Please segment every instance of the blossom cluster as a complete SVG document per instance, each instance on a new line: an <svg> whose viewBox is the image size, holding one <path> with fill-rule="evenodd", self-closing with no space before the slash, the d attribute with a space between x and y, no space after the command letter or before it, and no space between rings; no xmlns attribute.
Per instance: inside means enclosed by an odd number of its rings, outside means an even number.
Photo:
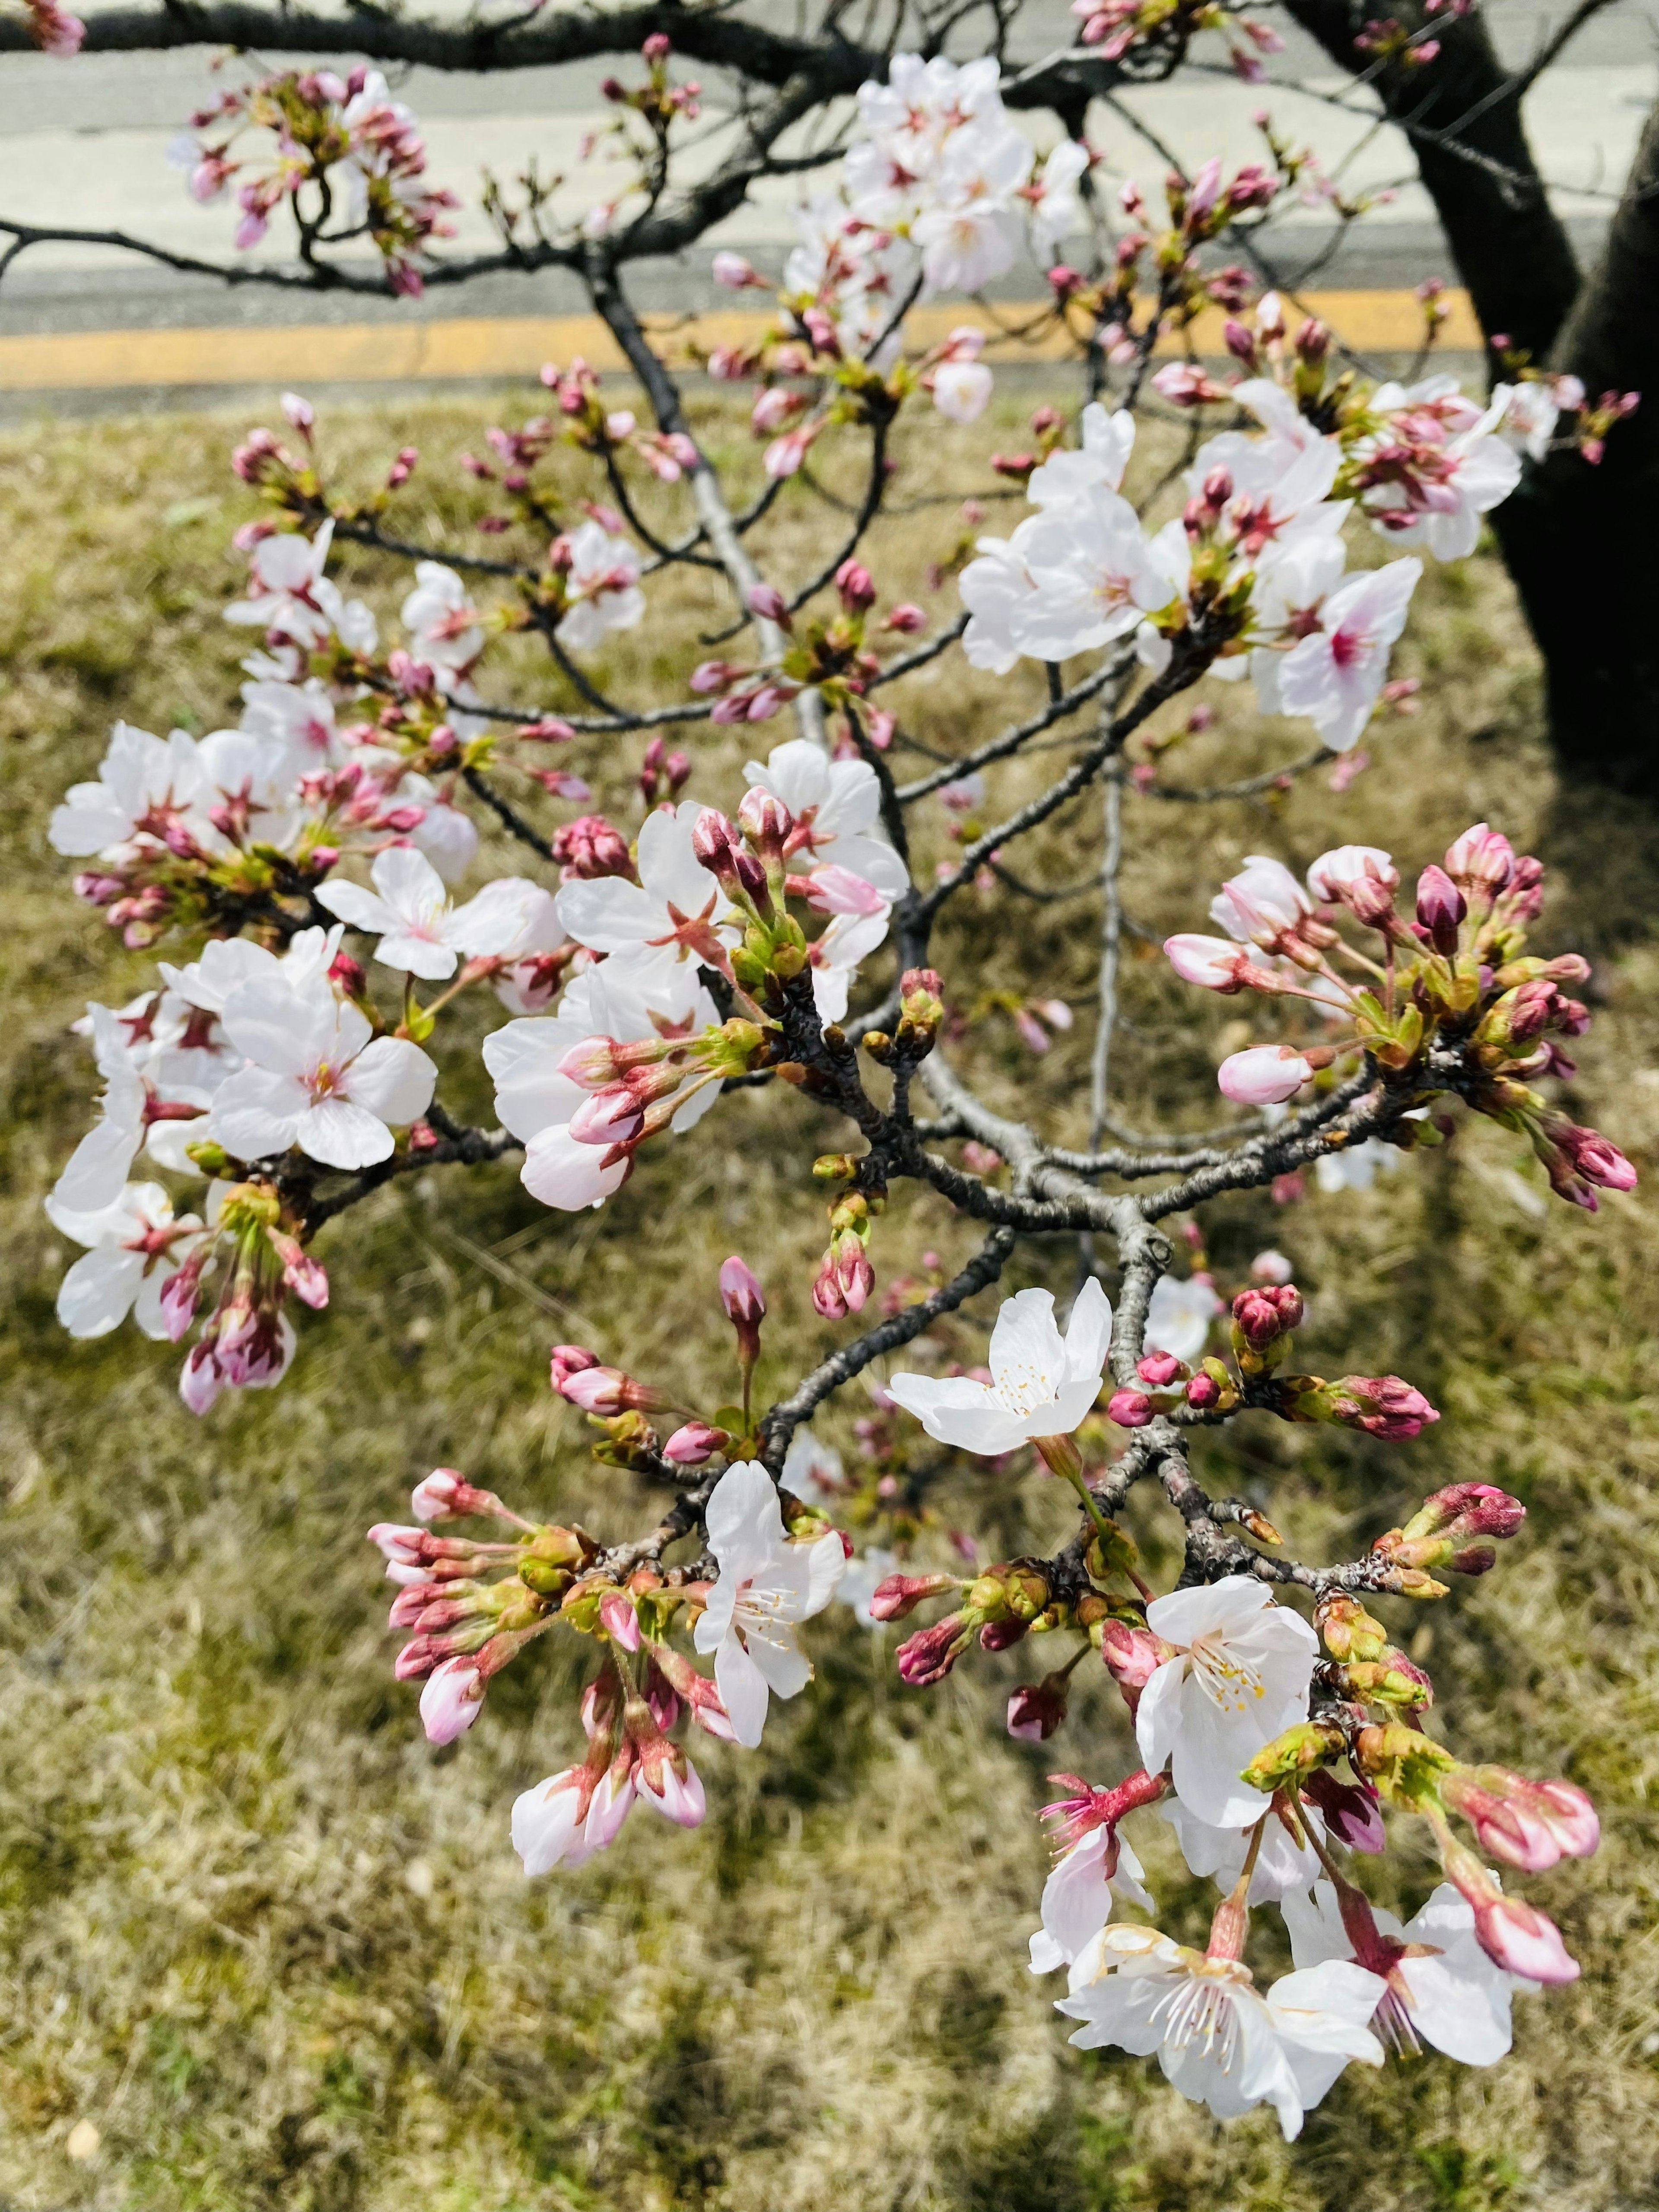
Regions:
<svg viewBox="0 0 1659 2212"><path fill-rule="evenodd" d="M1582 1036L1591 1023L1588 1006L1568 993L1589 978L1589 963L1574 953L1544 959L1526 953L1527 927L1541 911L1543 867L1483 823L1475 824L1419 876L1412 918L1398 912L1399 870L1382 848L1347 845L1320 856L1308 869L1305 889L1281 862L1258 854L1222 887L1210 910L1226 938L1181 934L1167 939L1164 951L1182 978L1219 992L1298 999L1321 1025L1318 1042L1254 1045L1228 1057L1217 1079L1224 1094L1239 1103L1268 1107L1291 1100L1305 1084L1334 1080L1363 1054L1386 1072L1402 1141L1434 1144L1442 1133L1427 1120L1429 1066L1449 1042L1465 1052L1468 1076L1460 1092L1469 1109L1525 1137L1559 1196L1594 1212L1599 1189L1631 1189L1636 1173L1622 1153L1597 1132L1579 1125L1533 1087L1532 1079L1571 1079L1577 1066L1556 1039ZM1380 939L1380 959L1352 945L1337 925L1346 921Z"/></svg>
<svg viewBox="0 0 1659 2212"><path fill-rule="evenodd" d="M240 215L234 243L243 251L260 243L279 207L291 203L302 236L324 244L366 234L381 257L392 289L417 297L424 288L418 263L433 240L453 234L450 215L460 204L453 192L426 180L426 149L414 112L392 97L384 75L361 64L344 77L330 70L277 73L226 91L195 114L168 149L172 165L184 172L191 198L207 204L233 192ZM260 134L248 150L249 133Z"/></svg>

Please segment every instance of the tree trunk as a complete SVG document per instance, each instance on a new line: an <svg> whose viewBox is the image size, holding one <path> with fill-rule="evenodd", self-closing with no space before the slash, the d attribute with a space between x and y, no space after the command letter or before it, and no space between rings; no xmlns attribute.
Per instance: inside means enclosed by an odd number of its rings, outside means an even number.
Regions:
<svg viewBox="0 0 1659 2212"><path fill-rule="evenodd" d="M1563 771L1571 778L1659 800L1659 531L1653 526L1659 486L1659 107L1651 114L1598 268L1582 283L1567 234L1549 207L1526 139L1517 97L1478 15L1446 24L1440 58L1419 71L1386 71L1376 85L1386 107L1412 134L1417 158L1485 334L1503 333L1535 361L1581 377L1592 404L1605 392L1653 387L1641 411L1615 427L1601 466L1566 452L1527 467L1518 490L1492 514L1493 528L1546 668L1550 732ZM1292 15L1345 69L1363 68L1366 58L1352 43L1358 18L1346 0L1288 0ZM1454 125L1460 143L1522 178L1517 187L1420 135L1423 127L1449 133ZM1492 103L1470 122L1462 120L1484 100Z"/></svg>
<svg viewBox="0 0 1659 2212"><path fill-rule="evenodd" d="M1650 114L1601 262L1584 284L1555 348L1553 365L1581 377L1592 404L1605 392L1648 388L1641 409L1612 430L1604 462L1592 468L1576 453L1559 453L1528 472L1518 489L1493 515L1500 543L1546 665L1552 735L1564 770L1629 793L1659 800L1659 534L1654 524L1659 494L1659 106Z"/></svg>

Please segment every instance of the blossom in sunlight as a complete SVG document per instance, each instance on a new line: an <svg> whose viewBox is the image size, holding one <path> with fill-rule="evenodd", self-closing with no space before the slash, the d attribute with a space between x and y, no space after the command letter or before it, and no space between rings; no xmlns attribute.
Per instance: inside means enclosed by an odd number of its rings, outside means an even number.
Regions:
<svg viewBox="0 0 1659 2212"><path fill-rule="evenodd" d="M483 649L484 635L477 610L471 605L466 585L454 570L438 562L423 561L416 564L416 587L404 599L399 617L421 660L450 677L470 667Z"/></svg>
<svg viewBox="0 0 1659 2212"><path fill-rule="evenodd" d="M1243 1962L1188 1949L1152 1928L1113 1923L1104 1927L1072 1967L1068 1995L1056 2009L1085 2023L1070 2039L1082 2049L1114 2045L1139 2056L1155 2056L1170 2084L1222 2118L1235 2118L1263 2101L1273 2105L1287 2142L1299 2135L1306 2112L1320 2102L1349 2062L1381 2065L1385 2053L1368 2027L1383 1984L1351 1960L1334 1960L1283 1977L1262 1995Z"/></svg>
<svg viewBox="0 0 1659 2212"><path fill-rule="evenodd" d="M483 1040L483 1058L495 1085L495 1109L507 1127L526 1144L522 1182L542 1203L568 1211L598 1205L621 1186L632 1168L629 1156L611 1159L605 1148L571 1135L569 1124L592 1095L562 1070L571 1051L599 1037L623 1042L656 1038L659 1022L692 1032L717 1024L719 1015L691 966L649 967L615 957L575 977L563 996L557 1016L511 1021ZM677 1109L670 1125L679 1132L691 1127L718 1100L718 1086L709 1084Z"/></svg>
<svg viewBox="0 0 1659 2212"><path fill-rule="evenodd" d="M694 852L692 838L698 818L706 810L696 801L686 800L673 809L659 809L648 815L638 835L637 884L617 874L569 881L557 892L556 902L560 922L576 942L611 955L625 955L641 973L664 974L684 963L706 961L737 934L728 923L733 909Z"/></svg>
<svg viewBox="0 0 1659 2212"><path fill-rule="evenodd" d="M319 901L351 926L379 937L374 957L380 964L432 981L452 976L462 957L501 957L515 950L533 913L546 899L543 888L526 878L504 878L491 883L465 905L453 908L443 881L417 851L394 846L378 855L370 870L374 890L336 878L319 888Z"/></svg>
<svg viewBox="0 0 1659 2212"><path fill-rule="evenodd" d="M1319 1639L1302 1616L1274 1603L1264 1585L1249 1576L1233 1575L1211 1584L1175 1591L1154 1600L1146 1608L1146 1627L1175 1650L1154 1671L1140 1695L1135 1718L1137 1741L1149 1772L1170 1768L1176 1796L1200 1819L1215 1826L1237 1827L1256 1820L1267 1808L1262 1794L1240 1780L1240 1772L1264 1746L1307 1714L1310 1685Z"/></svg>
<svg viewBox="0 0 1659 2212"><path fill-rule="evenodd" d="M325 572L335 525L331 518L311 541L296 533L281 532L259 541L250 556L250 591L247 598L228 605L223 617L232 623L258 628L270 638L309 651L325 645L332 635L354 652L373 653L377 632L373 616L361 600L347 602Z"/></svg>
<svg viewBox="0 0 1659 2212"><path fill-rule="evenodd" d="M992 1381L987 1384L967 1376L938 1378L902 1372L889 1378L889 1396L921 1421L928 1434L941 1442L981 1455L997 1456L1037 1438L1070 1436L1095 1405L1111 1339L1112 1310L1097 1280L1091 1277L1079 1294L1064 1338L1054 1320L1054 1294L1043 1289L1027 1289L1003 1303L992 1335L988 1357Z"/></svg>
<svg viewBox="0 0 1659 2212"><path fill-rule="evenodd" d="M248 1064L221 1087L213 1102L209 1133L236 1158L250 1161L270 1157L295 1146L322 1164L343 1170L362 1169L389 1157L395 1147L391 1125L406 1126L426 1113L438 1073L429 1057L409 1039L374 1036L369 1020L354 1004L341 1001L324 981L297 988L279 978L260 978L240 985L227 1000L223 1018L226 1032Z"/></svg>
<svg viewBox="0 0 1659 2212"><path fill-rule="evenodd" d="M1218 1072L1218 1085L1223 1094L1237 1103L1257 1106L1285 1103L1316 1073L1311 1061L1289 1047L1273 1045L1249 1048L1229 1056Z"/></svg>
<svg viewBox="0 0 1659 2212"><path fill-rule="evenodd" d="M1421 573L1421 562L1409 558L1352 578L1332 592L1320 609L1320 627L1293 645L1277 672L1279 711L1310 719L1328 748L1342 752L1356 744L1371 714L1387 676L1389 650L1403 629L1411 597Z"/></svg>
<svg viewBox="0 0 1659 2212"><path fill-rule="evenodd" d="M1017 536L1022 558L1034 581L1034 592L1016 604L1010 619L1010 635L1024 654L1053 662L1104 647L1136 629L1144 616L1166 606L1172 595L1170 580L1154 561L1135 510L1118 495L1097 484L1060 506L1046 508L1021 526Z"/></svg>
<svg viewBox="0 0 1659 2212"><path fill-rule="evenodd" d="M1127 1903L1146 1911L1153 1910L1153 1900L1143 1885L1144 1869L1133 1849L1109 1824L1094 1826L1061 1855L1048 1875L1041 1898L1041 1928L1029 1938L1030 1970L1042 1974L1073 1964L1109 1922L1115 1900Z"/></svg>
<svg viewBox="0 0 1659 2212"><path fill-rule="evenodd" d="M568 1768L521 1794L514 1802L511 1819L511 1838L528 1877L539 1876L561 1865L574 1869L614 1841L622 1830L635 1794L635 1768L621 1759L624 1771L619 1777L615 1767L607 1768L595 1784L586 1768Z"/></svg>
<svg viewBox="0 0 1659 2212"><path fill-rule="evenodd" d="M49 1197L45 1208L55 1228L88 1249L64 1274L57 1301L58 1318L72 1337L99 1337L116 1328L131 1311L144 1334L163 1340L170 1334L161 1302L167 1285L202 1240L203 1224L194 1214L175 1217L171 1196L159 1184L129 1184L114 1204L97 1213L77 1213Z"/></svg>
<svg viewBox="0 0 1659 2212"><path fill-rule="evenodd" d="M963 569L959 579L959 592L970 617L963 641L964 653L971 665L1000 675L1011 672L1021 656L1021 647L1014 641L1012 626L1016 613L1024 606L1036 590L1017 535L1013 542L986 538L976 542L976 558Z"/></svg>
<svg viewBox="0 0 1659 2212"><path fill-rule="evenodd" d="M1096 486L1115 492L1120 489L1135 440L1135 417L1125 409L1111 412L1097 401L1085 407L1080 422L1082 442L1079 448L1058 447L1031 475L1027 483L1027 495L1033 505L1044 509L1077 500Z"/></svg>
<svg viewBox="0 0 1659 2212"><path fill-rule="evenodd" d="M104 1083L95 1125L79 1142L53 1188L51 1200L70 1214L97 1215L120 1201L134 1158L146 1146L160 1165L186 1171L191 1164L181 1151L182 1143L206 1132L202 1118L210 1101L204 1090L181 1084L172 1086L173 1096L161 1098L140 1069L119 1017L109 1009L93 1003L88 1010L96 1064Z"/></svg>
<svg viewBox="0 0 1659 2212"><path fill-rule="evenodd" d="M738 1743L751 1747L761 1742L770 1695L790 1698L805 1686L813 1671L795 1641L794 1626L823 1610L835 1595L847 1558L839 1534L832 1530L809 1542L793 1542L785 1532L775 1486L757 1462L738 1462L721 1475L705 1510L705 1528L720 1572L694 1632L696 1650L715 1655L715 1683Z"/></svg>
<svg viewBox="0 0 1659 2212"><path fill-rule="evenodd" d="M783 850L792 872L806 876L835 867L873 886L888 902L899 898L909 886L908 872L880 827L880 788L875 772L864 760L831 760L822 747L806 739L791 739L772 749L765 763L748 762L744 771L750 785L773 794L792 817Z"/></svg>
<svg viewBox="0 0 1659 2212"><path fill-rule="evenodd" d="M1367 1907L1364 1964L1383 1982L1370 2025L1387 2045L1413 2051L1425 2043L1465 2065L1485 2066L1497 2063L1512 2045L1511 1998L1516 1990L1535 1987L1492 1960L1477 1939L1474 1910L1450 1883L1441 1883L1413 1919L1405 1923L1380 1906ZM1288 1891L1280 1902L1297 1969L1358 1956L1335 1890L1328 1881L1318 1880L1309 1891Z"/></svg>
<svg viewBox="0 0 1659 2212"><path fill-rule="evenodd" d="M1230 1893L1239 1880L1250 1843L1249 1832L1239 1826L1217 1826L1200 1819L1176 1795L1162 1799L1156 1809L1173 1829L1188 1869L1194 1875L1212 1878L1224 1893ZM1322 1863L1307 1837L1297 1835L1276 1808L1267 1813L1247 1899L1251 1905L1278 1900L1308 1887L1319 1878ZM1310 1828L1320 1822L1318 1814L1304 1804L1299 1811ZM1322 1840L1326 1831L1320 1824L1318 1832ZM1316 1962L1297 1959L1298 1965Z"/></svg>
<svg viewBox="0 0 1659 2212"><path fill-rule="evenodd" d="M640 584L640 559L630 543L590 518L557 542L555 556L563 571L567 609L555 632L560 643L571 651L591 651L601 644L609 631L635 628L644 617L647 602Z"/></svg>
<svg viewBox="0 0 1659 2212"><path fill-rule="evenodd" d="M73 785L52 815L47 836L54 850L67 856L112 855L141 833L163 844L180 831L194 844L197 812L205 782L196 744L184 731L174 731L166 741L125 722L117 722L96 781Z"/></svg>

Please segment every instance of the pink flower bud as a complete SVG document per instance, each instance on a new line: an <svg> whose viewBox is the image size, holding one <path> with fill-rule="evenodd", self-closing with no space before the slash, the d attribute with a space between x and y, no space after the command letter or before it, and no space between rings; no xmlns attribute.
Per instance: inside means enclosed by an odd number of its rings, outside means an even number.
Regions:
<svg viewBox="0 0 1659 2212"><path fill-rule="evenodd" d="M1218 1072L1218 1085L1224 1095L1239 1104L1255 1105L1285 1103L1315 1073L1312 1061L1290 1048L1274 1044L1249 1048L1229 1056Z"/></svg>
<svg viewBox="0 0 1659 2212"><path fill-rule="evenodd" d="M568 1126L570 1137L575 1141L604 1148L629 1142L642 1133L646 1109L629 1085L619 1084L608 1085L590 1095L574 1113Z"/></svg>
<svg viewBox="0 0 1659 2212"><path fill-rule="evenodd" d="M927 626L927 617L923 610L913 603L904 602L893 607L881 625L882 630L909 635L918 633Z"/></svg>
<svg viewBox="0 0 1659 2212"><path fill-rule="evenodd" d="M960 1589L959 1578L941 1573L915 1577L896 1573L882 1579L871 1597L868 1611L875 1620L884 1622L906 1618L921 1601Z"/></svg>
<svg viewBox="0 0 1659 2212"><path fill-rule="evenodd" d="M726 1431L697 1419L686 1423L672 1433L662 1448L662 1455L670 1464L684 1467L702 1466L718 1453L723 1452L732 1440Z"/></svg>
<svg viewBox="0 0 1659 2212"><path fill-rule="evenodd" d="M1200 1372L1194 1375L1187 1385L1186 1395L1188 1405L1196 1410L1206 1410L1216 1404L1220 1395L1219 1385L1208 1373Z"/></svg>
<svg viewBox="0 0 1659 2212"><path fill-rule="evenodd" d="M719 1279L720 1295L727 1316L736 1325L757 1325L768 1310L761 1285L745 1263L738 1255L731 1255L721 1265Z"/></svg>
<svg viewBox="0 0 1659 2212"><path fill-rule="evenodd" d="M470 1658L454 1657L444 1661L428 1677L420 1699L420 1716L428 1741L437 1746L453 1741L474 1723L482 1708L483 1685L477 1665Z"/></svg>
<svg viewBox="0 0 1659 2212"><path fill-rule="evenodd" d="M1292 1263L1285 1255L1269 1248L1258 1254L1251 1263L1249 1272L1253 1282L1282 1285L1289 1282L1293 1272Z"/></svg>
<svg viewBox="0 0 1659 2212"><path fill-rule="evenodd" d="M1445 857L1445 873L1471 899L1479 895L1486 906L1508 884L1515 867L1515 854L1509 840L1481 822L1462 834L1451 846Z"/></svg>
<svg viewBox="0 0 1659 2212"><path fill-rule="evenodd" d="M843 606L850 613L860 613L872 605L876 596L875 586L867 568L855 559L848 558L836 572L834 580Z"/></svg>
<svg viewBox="0 0 1659 2212"><path fill-rule="evenodd" d="M1247 1344L1256 1352L1264 1352L1284 1334L1300 1326L1304 1316L1304 1300L1291 1285L1260 1286L1238 1293L1232 1304L1233 1322Z"/></svg>
<svg viewBox="0 0 1659 2212"><path fill-rule="evenodd" d="M969 1640L970 1629L964 1626L962 1614L952 1614L939 1622L913 1634L897 1650L896 1665L901 1679L912 1686L928 1686L947 1675Z"/></svg>
<svg viewBox="0 0 1659 2212"><path fill-rule="evenodd" d="M472 1487L457 1470L445 1468L433 1470L411 1492L410 1509L416 1521L422 1523L491 1511L497 1503L492 1493Z"/></svg>
<svg viewBox="0 0 1659 2212"><path fill-rule="evenodd" d="M762 582L751 587L747 597L750 611L760 618L787 626L790 620L788 606L782 593L775 586Z"/></svg>
<svg viewBox="0 0 1659 2212"><path fill-rule="evenodd" d="M1033 1742L1045 1741L1054 1734L1066 1717L1067 1705L1065 1678L1052 1673L1037 1684L1021 1686L1010 1696L1006 1710L1006 1732L1013 1739Z"/></svg>
<svg viewBox="0 0 1659 2212"><path fill-rule="evenodd" d="M1120 1620L1109 1619L1103 1624L1101 1650L1103 1662L1114 1679L1133 1714L1143 1690L1155 1670L1170 1656L1170 1647L1150 1631Z"/></svg>
<svg viewBox="0 0 1659 2212"><path fill-rule="evenodd" d="M664 1394L614 1367L597 1366L568 1373L554 1385L562 1396L581 1409L605 1419L626 1412L657 1412L669 1408L672 1403Z"/></svg>
<svg viewBox="0 0 1659 2212"><path fill-rule="evenodd" d="M1468 905L1462 892L1445 872L1432 864L1424 870L1418 882L1416 908L1418 921L1428 933L1436 952L1449 957L1457 951L1459 927L1468 914Z"/></svg>
<svg viewBox="0 0 1659 2212"><path fill-rule="evenodd" d="M1182 1378L1186 1372L1184 1364L1172 1354L1164 1352L1154 1352L1142 1358L1137 1364L1137 1373L1140 1380L1152 1389L1163 1389Z"/></svg>
<svg viewBox="0 0 1659 2212"><path fill-rule="evenodd" d="M634 870L626 840L604 817L590 816L579 817L556 830L550 842L554 859L560 863L565 880L583 880L611 876L633 877Z"/></svg>
<svg viewBox="0 0 1659 2212"><path fill-rule="evenodd" d="M1559 1930L1549 1918L1520 1899L1498 1896L1475 1903L1476 1936L1483 1948L1497 1965L1530 1981L1555 1985L1568 1984L1578 1978L1580 1967L1566 1951Z"/></svg>
<svg viewBox="0 0 1659 2212"><path fill-rule="evenodd" d="M704 1789L694 1766L675 1746L665 1746L667 1757L649 1764L642 1758L635 1771L636 1786L641 1800L682 1827L693 1828L700 1825L707 1814Z"/></svg>
<svg viewBox="0 0 1659 2212"><path fill-rule="evenodd" d="M1631 1162L1595 1130L1568 1124L1565 1130L1553 1132L1580 1175L1591 1183L1619 1191L1626 1191L1637 1187L1638 1175Z"/></svg>
<svg viewBox="0 0 1659 2212"><path fill-rule="evenodd" d="M1563 1780L1536 1781L1499 1766L1459 1767L1443 1777L1440 1791L1447 1807L1469 1821L1485 1853L1532 1873L1548 1869L1564 1856L1589 1856L1600 1841L1599 1820L1591 1801L1583 1790Z"/></svg>
<svg viewBox="0 0 1659 2212"><path fill-rule="evenodd" d="M608 1592L601 1600L599 1609L600 1620L611 1640L622 1649L631 1653L638 1651L642 1640L637 1609L622 1591Z"/></svg>
<svg viewBox="0 0 1659 2212"><path fill-rule="evenodd" d="M722 251L714 255L710 269L714 282L724 288L737 290L755 287L764 288L765 282L744 257L732 252Z"/></svg>
<svg viewBox="0 0 1659 2212"><path fill-rule="evenodd" d="M1130 1389L1120 1389L1112 1395L1107 1407L1108 1418L1116 1425L1127 1428L1137 1428L1146 1425L1154 1418L1154 1409L1149 1398L1142 1392Z"/></svg>
<svg viewBox="0 0 1659 2212"><path fill-rule="evenodd" d="M1391 1441L1414 1439L1423 1428L1439 1420L1439 1413L1421 1394L1396 1376L1376 1378L1348 1376L1328 1387L1334 1421Z"/></svg>
<svg viewBox="0 0 1659 2212"><path fill-rule="evenodd" d="M1368 1783L1344 1784L1324 1768L1316 1768L1301 1780L1302 1794L1322 1812L1329 1833L1348 1847L1372 1854L1379 1853L1385 1848L1386 1834L1376 1790Z"/></svg>

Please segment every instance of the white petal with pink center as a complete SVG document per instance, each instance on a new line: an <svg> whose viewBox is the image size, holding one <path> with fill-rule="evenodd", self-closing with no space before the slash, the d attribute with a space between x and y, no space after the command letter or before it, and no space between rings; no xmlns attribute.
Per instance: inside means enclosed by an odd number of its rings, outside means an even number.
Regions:
<svg viewBox="0 0 1659 2212"><path fill-rule="evenodd" d="M1053 1293L1036 1287L1018 1293L1001 1306L989 1346L990 1384L966 1376L936 1378L907 1373L892 1376L886 1387L892 1399L915 1415L934 1439L981 1455L997 1456L1038 1437L1070 1435L1096 1403L1111 1334L1112 1308L1098 1282L1091 1277L1077 1297L1065 1338L1054 1321Z"/></svg>
<svg viewBox="0 0 1659 2212"><path fill-rule="evenodd" d="M795 1640L795 1625L819 1613L831 1601L846 1562L840 1534L832 1531L811 1542L793 1542L785 1531L775 1486L758 1462L733 1464L719 1480L704 1514L709 1545L720 1572L693 1637L697 1651L715 1654L715 1681L738 1743L752 1747L761 1741L770 1696L793 1697L811 1680L812 1669Z"/></svg>

